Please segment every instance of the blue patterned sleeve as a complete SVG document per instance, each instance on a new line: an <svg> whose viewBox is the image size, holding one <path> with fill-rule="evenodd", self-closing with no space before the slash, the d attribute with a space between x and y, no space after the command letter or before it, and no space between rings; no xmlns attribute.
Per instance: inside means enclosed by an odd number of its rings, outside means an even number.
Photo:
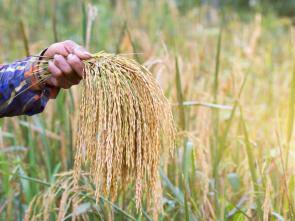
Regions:
<svg viewBox="0 0 295 221"><path fill-rule="evenodd" d="M33 115L39 113L43 111L48 101L51 97L51 93L50 88L44 87L43 88L39 87L38 82L34 74L34 68L37 62L38 58L30 57L23 60L17 61L13 63L0 66L0 117L4 117L22 115Z"/></svg>

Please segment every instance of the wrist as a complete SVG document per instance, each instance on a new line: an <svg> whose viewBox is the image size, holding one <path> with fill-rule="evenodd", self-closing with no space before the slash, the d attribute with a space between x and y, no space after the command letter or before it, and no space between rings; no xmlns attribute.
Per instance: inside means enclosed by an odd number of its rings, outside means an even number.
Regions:
<svg viewBox="0 0 295 221"><path fill-rule="evenodd" d="M54 99L58 95L60 88L57 87L49 83L52 82L48 79L49 74L47 65L44 66L44 61L41 60L46 60L47 56L46 57L46 52L48 48L46 48L38 55L36 61L32 63L31 68L30 66L31 86L32 90L39 91L41 91L45 93L47 97Z"/></svg>

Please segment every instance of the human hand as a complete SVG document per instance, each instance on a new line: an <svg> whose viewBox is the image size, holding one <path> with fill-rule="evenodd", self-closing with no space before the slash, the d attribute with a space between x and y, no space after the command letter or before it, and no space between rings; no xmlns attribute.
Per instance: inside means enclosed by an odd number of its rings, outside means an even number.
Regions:
<svg viewBox="0 0 295 221"><path fill-rule="evenodd" d="M83 62L81 61L91 57L91 55L86 49L74 42L70 40L65 40L67 41L51 44L42 56L53 58L53 60L49 60L48 67L49 72L53 75L48 79L46 83L50 85L55 87L67 89L74 85L78 84L82 78L83 74Z"/></svg>

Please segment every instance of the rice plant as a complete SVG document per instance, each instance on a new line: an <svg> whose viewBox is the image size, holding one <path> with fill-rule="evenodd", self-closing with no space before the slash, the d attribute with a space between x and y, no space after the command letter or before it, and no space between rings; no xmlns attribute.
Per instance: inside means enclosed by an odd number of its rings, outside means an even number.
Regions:
<svg viewBox="0 0 295 221"><path fill-rule="evenodd" d="M130 182L135 183L135 199L137 208L141 208L141 199L144 193L149 200L148 205L157 211L161 208L161 186L158 172L161 154L166 155L174 144L175 129L170 105L148 70L134 61L123 56L101 52L96 54L90 59L85 61L84 77L77 136L77 146L74 169L76 173L75 176L79 177L80 171L84 168L91 173L96 189L95 195L98 199L101 194L115 199L119 191L124 191ZM164 143L163 148L160 143Z"/></svg>

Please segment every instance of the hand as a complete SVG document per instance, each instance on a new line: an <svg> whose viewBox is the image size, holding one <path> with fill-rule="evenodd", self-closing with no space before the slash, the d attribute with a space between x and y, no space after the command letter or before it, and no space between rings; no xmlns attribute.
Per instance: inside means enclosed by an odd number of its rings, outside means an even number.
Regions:
<svg viewBox="0 0 295 221"><path fill-rule="evenodd" d="M91 57L91 55L86 49L74 42L70 40L65 40L67 41L52 44L48 48L44 54L44 56L49 57L54 59L48 63L48 69L53 75L48 79L46 83L52 86L67 89L74 85L78 84L82 78L83 72L83 62L81 61Z"/></svg>

